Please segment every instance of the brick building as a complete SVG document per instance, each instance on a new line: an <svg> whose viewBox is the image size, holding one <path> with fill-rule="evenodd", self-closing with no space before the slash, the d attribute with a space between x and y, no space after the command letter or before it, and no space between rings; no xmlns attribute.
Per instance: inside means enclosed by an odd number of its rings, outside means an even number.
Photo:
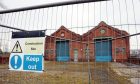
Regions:
<svg viewBox="0 0 140 84"><path fill-rule="evenodd" d="M49 36L46 37L45 54L45 58L46 60L65 61L87 61L87 60L89 56L90 61L120 61L122 62L127 61L128 58L130 54L129 41L129 37L120 38L120 37L129 35L126 31L120 30L116 28L114 28L106 24L106 23L102 21L102 22L98 23L100 24L82 35L77 34L69 30L63 26L62 26L55 32Z"/></svg>
<svg viewBox="0 0 140 84"><path fill-rule="evenodd" d="M46 45L45 50L46 48L45 52L46 50L45 54L45 58L46 60L50 60L65 61L72 60L72 61L74 60L74 56L73 54L77 52L78 53L77 56L78 54L77 58L78 56L77 60L75 58L75 61L81 60L82 59L81 55L82 57L82 54L80 50L81 48L82 43L81 41L81 37L80 35L73 32L69 30L63 26L61 26L58 30L49 36L46 37L46 43L45 47Z"/></svg>

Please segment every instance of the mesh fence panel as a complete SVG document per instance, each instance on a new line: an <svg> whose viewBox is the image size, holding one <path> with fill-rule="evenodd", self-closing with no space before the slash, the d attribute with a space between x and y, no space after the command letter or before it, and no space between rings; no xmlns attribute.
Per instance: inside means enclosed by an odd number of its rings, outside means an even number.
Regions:
<svg viewBox="0 0 140 84"><path fill-rule="evenodd" d="M0 14L0 63L0 84L26 84L30 83L37 84L41 83L42 84L113 84L139 84L139 80L140 74L139 72L140 68L139 64L140 64L140 31L140 11L139 13L140 0L114 0L93 2L89 0L89 2L77 4L69 3L47 5L25 8L11 10L1 11ZM12 32L27 31L32 31L35 30L45 30L45 35L44 65L44 69L43 73L28 72L18 71L11 71L8 69L9 57L11 53L10 45L12 44Z"/></svg>

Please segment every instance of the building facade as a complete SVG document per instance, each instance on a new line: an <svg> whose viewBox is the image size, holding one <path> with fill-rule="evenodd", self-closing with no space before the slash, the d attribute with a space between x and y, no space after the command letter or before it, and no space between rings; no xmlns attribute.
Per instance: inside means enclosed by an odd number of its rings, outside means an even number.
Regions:
<svg viewBox="0 0 140 84"><path fill-rule="evenodd" d="M62 26L55 32L49 36L46 37L45 54L45 58L46 60L63 61L86 61L89 59L90 61L105 62L116 61L123 62L127 61L130 54L130 48L129 41L129 37L126 36L130 35L125 31L114 28L108 25L104 22L102 21L95 27L82 35L77 34L69 30L63 26Z"/></svg>
<svg viewBox="0 0 140 84"><path fill-rule="evenodd" d="M64 61L70 61L68 60L75 61L77 61L82 59L82 54L80 50L81 48L82 50L81 45L81 37L80 35L73 32L69 30L63 26L61 26L58 30L49 36L46 37L45 48L46 49L45 52L45 59L48 60ZM77 53L77 57L75 56L74 58L74 53ZM75 60L74 59L75 57Z"/></svg>

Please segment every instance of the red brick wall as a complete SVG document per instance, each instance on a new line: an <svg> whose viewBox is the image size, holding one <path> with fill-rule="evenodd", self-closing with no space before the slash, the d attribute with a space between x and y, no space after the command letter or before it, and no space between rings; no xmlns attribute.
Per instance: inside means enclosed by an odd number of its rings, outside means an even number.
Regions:
<svg viewBox="0 0 140 84"><path fill-rule="evenodd" d="M102 23L104 24L100 23L99 26L98 26L94 28L88 32L84 34L83 35L82 40L83 38L83 41L87 43L89 42L90 49L92 50L90 54L90 56L94 56L93 58L95 58L94 50L94 44L90 44L95 41L93 40L96 38L104 37L102 38L106 37L113 38L117 38L121 36L128 35L126 32L116 29L106 25L107 24ZM127 61L128 57L129 57L130 51L129 38L127 37L128 38L124 38L113 40L112 41L112 56L113 60L111 61L115 61L115 57L116 59L116 61L120 61L122 62ZM116 52L116 48L123 49L121 48L125 48L125 51L123 52L119 51L121 52ZM106 30L106 33L102 34L101 34L100 30L102 29Z"/></svg>
<svg viewBox="0 0 140 84"><path fill-rule="evenodd" d="M52 38L48 36L47 38L46 36L45 49L45 60L55 60L55 38Z"/></svg>
<svg viewBox="0 0 140 84"><path fill-rule="evenodd" d="M78 51L78 60L82 60L82 45L81 47L82 43L81 42L77 42L73 41L71 42L70 43L70 57L71 61L74 61L74 49L77 49Z"/></svg>
<svg viewBox="0 0 140 84"><path fill-rule="evenodd" d="M63 26L61 26L60 29L59 29L50 36L46 37L45 48L46 49L45 52L45 59L48 60L56 60L56 41L59 40L69 40L69 45L70 59L72 62L74 59L74 49L78 49L78 60L82 60L82 50L81 52L82 48L82 45L81 47L82 43L80 40L81 40L81 36L80 35L70 31ZM47 55L46 50L53 50L53 53L49 52ZM64 33L64 36L61 36L62 33Z"/></svg>
<svg viewBox="0 0 140 84"><path fill-rule="evenodd" d="M128 35L128 33L124 31L122 31L107 25L103 22L101 22L98 26L92 29L86 33L81 36L80 35L70 31L63 26L59 27L61 28L59 29L50 36L46 37L45 52L45 59L48 60L55 60L56 55L55 54L56 49L55 45L56 47L56 42L54 41L59 40L60 40L60 38L64 40L69 40L70 56L70 60L73 61L74 59L74 49L78 49L78 61L87 61L86 57L85 50L88 46L89 50L90 61L94 61L95 60L95 56L94 52L95 54L94 45L94 39L102 37L108 37L114 39L112 38L117 38L121 36ZM120 39L112 40L112 56L113 60L111 61L115 61L115 57L116 59L116 61L127 61L128 58L130 53L129 38L122 38ZM116 53L116 47L117 49L121 49L125 48L125 51L123 52L117 51ZM107 32L101 34L100 30L103 29ZM64 33L64 35L62 38L61 34ZM48 54L47 52L46 54L46 50L49 50ZM54 38L55 37L57 38Z"/></svg>

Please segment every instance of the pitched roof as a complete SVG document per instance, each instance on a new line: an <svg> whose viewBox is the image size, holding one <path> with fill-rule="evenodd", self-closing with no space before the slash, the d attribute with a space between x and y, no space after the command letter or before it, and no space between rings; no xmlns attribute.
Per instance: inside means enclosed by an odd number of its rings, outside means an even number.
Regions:
<svg viewBox="0 0 140 84"><path fill-rule="evenodd" d="M81 36L81 35L71 31L64 26L62 25L58 30L51 34L51 36L53 36L58 32L62 30L69 32L72 34L79 36Z"/></svg>
<svg viewBox="0 0 140 84"><path fill-rule="evenodd" d="M111 29L112 29L118 33L121 34L125 35L129 35L126 31L120 30L117 28L115 28L107 24L103 21L102 20L99 24L87 32L82 35L83 36L87 35L91 32L96 30L97 29L101 27L105 27Z"/></svg>

